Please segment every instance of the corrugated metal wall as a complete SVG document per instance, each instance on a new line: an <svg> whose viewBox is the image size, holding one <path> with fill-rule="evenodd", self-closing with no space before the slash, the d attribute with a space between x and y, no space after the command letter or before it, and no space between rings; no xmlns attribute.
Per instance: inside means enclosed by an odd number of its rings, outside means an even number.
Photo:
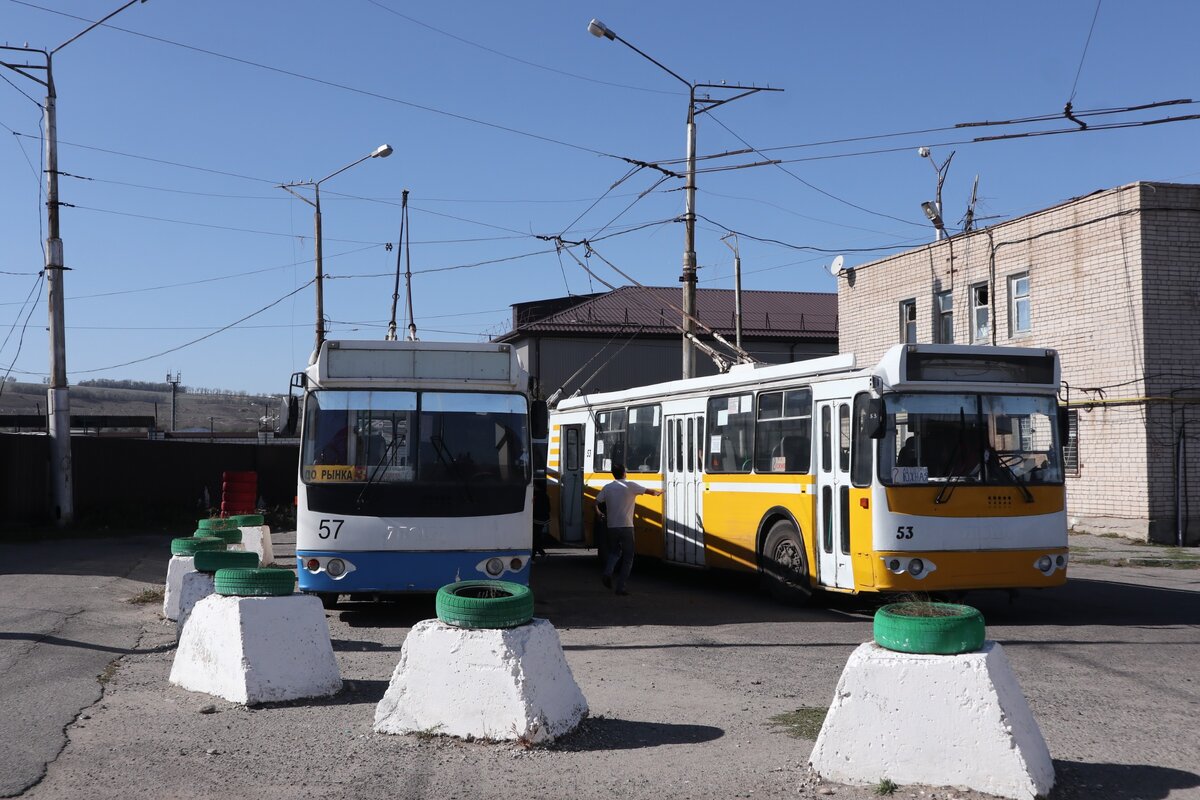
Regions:
<svg viewBox="0 0 1200 800"><path fill-rule="evenodd" d="M259 494L268 506L290 506L295 498L299 451L295 444L218 443L72 437L75 512L78 520L91 515L104 515L119 509L135 509L146 514L196 509L207 487L212 506L220 504L222 471L255 470L258 474ZM49 503L48 438L40 435L0 434L0 522L46 522Z"/></svg>

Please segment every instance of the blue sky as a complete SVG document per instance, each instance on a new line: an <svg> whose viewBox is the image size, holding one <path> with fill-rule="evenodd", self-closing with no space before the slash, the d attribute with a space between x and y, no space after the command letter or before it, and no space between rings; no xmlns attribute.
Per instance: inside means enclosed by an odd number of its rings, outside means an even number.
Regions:
<svg viewBox="0 0 1200 800"><path fill-rule="evenodd" d="M1006 219L1088 192L1137 180L1196 182L1200 177L1196 122L972 144L975 135L1070 127L1065 119L1013 127L946 131L804 147L792 146L1060 112L1073 91L1077 112L1198 96L1200 3L1103 2L1080 70L1095 1L990 3L793 3L633 2L420 3L397 0L263 0L259 2L151 0L123 11L111 24L142 35L99 27L55 56L60 154L62 217L66 272L67 371L71 382L98 377L158 380L177 370L187 385L281 393L312 350L314 312L312 210L275 185L323 176L387 142L395 155L365 162L323 184L325 303L331 337L382 338L390 309L399 228L401 191L409 189L415 317L422 339L476 340L508 330L512 303L605 288L537 235L596 238L595 251L643 284L678 286L684 235L682 182L671 178L639 199L662 175L631 168L620 157L659 162L684 156L685 87L625 46L586 33L592 16L688 80L776 87L699 117L698 152L706 156L752 145L786 164L699 174L697 246L701 287L732 287L732 252L719 241L726 229L740 230L745 289L834 291L826 266L840 252L850 266L892 251L858 249L919 244L933 237L919 204L934 197L935 172L915 148L929 144L939 162L956 150L942 196L948 224L958 223L979 174L978 218ZM0 85L0 323L0 372L35 383L48 373L45 294L35 275L42 265L38 106L6 82ZM0 39L52 48L88 25L56 11L95 20L121 5L115 0L0 0ZM1120 121L1196 113L1189 105L1089 120ZM39 86L5 70L14 85L40 101ZM626 281L592 256L595 273L618 286ZM703 167L760 161L754 155L701 161ZM269 306L233 328L188 344Z"/></svg>

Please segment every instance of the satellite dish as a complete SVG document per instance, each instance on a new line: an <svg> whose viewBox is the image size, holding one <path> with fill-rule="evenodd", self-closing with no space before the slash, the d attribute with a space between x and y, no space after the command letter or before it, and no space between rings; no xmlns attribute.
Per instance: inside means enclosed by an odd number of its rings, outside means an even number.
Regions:
<svg viewBox="0 0 1200 800"><path fill-rule="evenodd" d="M831 264L827 266L827 270L833 277L837 277L841 272L843 267L844 259L843 255L838 255L833 260Z"/></svg>

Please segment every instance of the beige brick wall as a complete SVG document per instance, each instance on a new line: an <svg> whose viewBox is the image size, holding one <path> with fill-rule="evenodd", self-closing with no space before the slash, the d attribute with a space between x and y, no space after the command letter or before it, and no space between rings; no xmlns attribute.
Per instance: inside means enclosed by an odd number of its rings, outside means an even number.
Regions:
<svg viewBox="0 0 1200 800"><path fill-rule="evenodd" d="M1165 523L1174 531L1175 469L1172 439L1184 414L1195 412L1196 443L1188 449L1191 482L1200 490L1200 407L1140 400L1195 385L1200 395L1200 187L1138 183L1100 192L1024 217L860 266L839 279L840 348L869 364L900 340L900 302L916 300L918 342L936 342L935 294L953 292L955 343L970 342L971 286L982 283L989 287L992 330L986 344L1049 347L1060 351L1065 395L1073 403L1087 400L1111 402L1079 411L1080 475L1068 480L1069 511L1084 527L1113 529L1133 536L1163 539ZM1029 275L1031 324L1029 333L1013 332L1010 317L1010 277L1023 273ZM1191 490L1194 524L1200 529L1200 491Z"/></svg>

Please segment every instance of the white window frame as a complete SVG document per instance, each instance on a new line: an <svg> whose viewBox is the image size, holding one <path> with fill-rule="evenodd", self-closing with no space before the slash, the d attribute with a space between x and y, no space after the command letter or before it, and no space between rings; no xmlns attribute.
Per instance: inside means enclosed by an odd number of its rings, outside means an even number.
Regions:
<svg viewBox="0 0 1200 800"><path fill-rule="evenodd" d="M1031 332L1032 326L1031 290L1029 271L1008 276L1009 302L1009 334L1010 338ZM1019 305L1024 304L1027 324L1025 328L1018 328L1019 312ZM1018 284L1024 280L1024 294L1018 294Z"/></svg>
<svg viewBox="0 0 1200 800"><path fill-rule="evenodd" d="M970 285L969 290L970 308L971 312L970 321L970 343L987 343L991 334L992 317L991 312L991 293L987 282ZM987 326L981 331L978 327L977 322L980 309L987 313ZM988 302L981 304L977 303L977 293L980 288L987 291Z"/></svg>
<svg viewBox="0 0 1200 800"><path fill-rule="evenodd" d="M917 309L915 298L901 301L899 305L900 337L900 343L916 343L918 339L917 322ZM911 328L911 337L909 332Z"/></svg>

